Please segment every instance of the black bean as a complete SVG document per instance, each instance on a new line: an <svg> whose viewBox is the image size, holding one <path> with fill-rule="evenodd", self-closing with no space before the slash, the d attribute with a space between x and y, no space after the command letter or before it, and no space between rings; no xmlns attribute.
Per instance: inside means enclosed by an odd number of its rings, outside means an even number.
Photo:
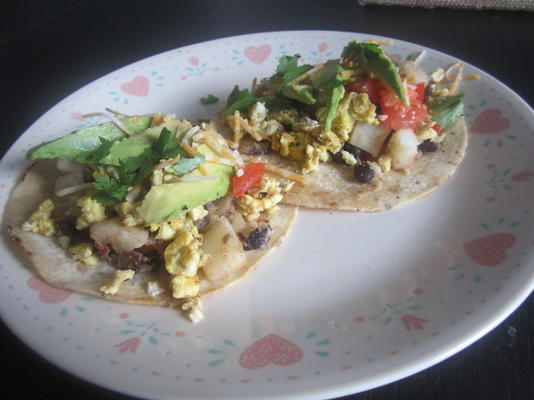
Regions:
<svg viewBox="0 0 534 400"><path fill-rule="evenodd" d="M359 148L347 142L346 142L343 147L343 151L344 150L351 154L358 160L360 159L362 154L362 150Z"/></svg>
<svg viewBox="0 0 534 400"><path fill-rule="evenodd" d="M148 258L141 253L136 251L131 251L127 253L119 254L116 261L116 265L118 269L130 269L137 270L144 264L148 263Z"/></svg>
<svg viewBox="0 0 534 400"><path fill-rule="evenodd" d="M345 164L345 162L341 154L341 151L337 152L339 153L331 154L331 160L339 164Z"/></svg>
<svg viewBox="0 0 534 400"><path fill-rule="evenodd" d="M248 155L253 155L255 156L267 154L270 150L270 142L266 140L262 141L256 141L252 139L247 138L243 138L240 142L239 147L239 152Z"/></svg>
<svg viewBox="0 0 534 400"><path fill-rule="evenodd" d="M247 251L265 247L269 243L271 231L270 225L264 224L251 231L248 236L241 235L243 243L243 247L245 251Z"/></svg>
<svg viewBox="0 0 534 400"><path fill-rule="evenodd" d="M438 144L429 140L424 140L418 147L419 149L425 153L429 153L436 152L438 149Z"/></svg>
<svg viewBox="0 0 534 400"><path fill-rule="evenodd" d="M374 177L374 173L373 171L367 162L361 162L363 163L356 164L354 167L353 172L356 179L361 182L364 183L371 182Z"/></svg>

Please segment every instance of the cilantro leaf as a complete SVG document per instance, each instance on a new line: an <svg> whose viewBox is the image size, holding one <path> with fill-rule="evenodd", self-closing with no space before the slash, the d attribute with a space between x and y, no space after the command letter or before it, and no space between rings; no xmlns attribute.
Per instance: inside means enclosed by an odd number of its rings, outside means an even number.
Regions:
<svg viewBox="0 0 534 400"><path fill-rule="evenodd" d="M344 48L341 55L342 59L357 62L361 67L374 74L396 93L405 106L407 102L404 86L402 85L398 68L395 64L383 51L379 45L368 43L359 43L351 40Z"/></svg>
<svg viewBox="0 0 534 400"><path fill-rule="evenodd" d="M220 99L212 94L208 94L207 97L202 97L200 100L202 104L207 105L217 103L219 100Z"/></svg>
<svg viewBox="0 0 534 400"><path fill-rule="evenodd" d="M460 93L456 95L436 98L430 101L428 105L433 119L435 121L443 128L451 127L464 112L462 99L464 94Z"/></svg>
<svg viewBox="0 0 534 400"><path fill-rule="evenodd" d="M154 143L153 148L155 153L155 157L161 159L170 158L175 158L178 154L183 153L181 149L180 144L175 140L172 133L168 129L164 127L161 131L157 141Z"/></svg>
<svg viewBox="0 0 534 400"><path fill-rule="evenodd" d="M111 178L107 175L99 175L93 183L94 188L98 191L91 197L94 199L103 204L107 206L111 206L116 204L124 199L128 191L128 185L124 185L120 183L115 179Z"/></svg>
<svg viewBox="0 0 534 400"><path fill-rule="evenodd" d="M236 85L230 94L227 100L227 108L225 112L225 116L231 115L237 110L241 111L249 107L257 101L258 101L256 97L251 94L248 89L239 90L239 87Z"/></svg>
<svg viewBox="0 0 534 400"><path fill-rule="evenodd" d="M325 64L318 72L311 75L310 78L315 87L322 89L327 88L331 88L344 85L349 78L343 75L343 69L337 60L328 60Z"/></svg>
<svg viewBox="0 0 534 400"><path fill-rule="evenodd" d="M297 67L299 57L300 58L300 54L296 54L292 56L284 56L280 57L278 65L276 69L276 72L280 74L284 74L290 70L291 69Z"/></svg>
<svg viewBox="0 0 534 400"><path fill-rule="evenodd" d="M91 153L85 157L85 162L90 163L97 163L104 159L110 152L111 147L115 141L110 140L100 137L99 139L101 144L98 148Z"/></svg>
<svg viewBox="0 0 534 400"><path fill-rule="evenodd" d="M150 147L138 155L126 158L121 160L118 169L120 182L131 186L145 178L153 171L153 164L156 159L154 152Z"/></svg>
<svg viewBox="0 0 534 400"><path fill-rule="evenodd" d="M313 66L309 64L303 64L305 65L297 66L293 67L287 70L283 75L282 80L283 84L288 84L300 75L304 73L313 68Z"/></svg>
<svg viewBox="0 0 534 400"><path fill-rule="evenodd" d="M205 156L200 153L196 153L193 157L189 158L184 157L180 158L174 166L174 173L178 176L182 176L192 171L205 161Z"/></svg>

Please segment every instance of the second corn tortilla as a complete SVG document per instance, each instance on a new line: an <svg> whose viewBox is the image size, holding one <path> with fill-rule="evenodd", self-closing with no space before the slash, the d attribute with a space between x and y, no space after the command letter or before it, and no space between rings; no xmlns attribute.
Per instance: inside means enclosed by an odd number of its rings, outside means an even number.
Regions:
<svg viewBox="0 0 534 400"><path fill-rule="evenodd" d="M380 180L374 179L375 183L360 183L354 178L352 167L331 162L321 163L316 170L306 175L307 184L295 184L291 190L285 195L283 203L310 208L368 212L375 212L384 211L418 199L431 192L444 183L457 169L465 155L468 141L468 131L464 118L459 118L454 126L446 130L444 140L439 144L437 152L424 154L411 164L406 171L388 171ZM299 163L281 157L273 151L266 155L254 158L254 160L265 161L280 167L294 171L298 171Z"/></svg>

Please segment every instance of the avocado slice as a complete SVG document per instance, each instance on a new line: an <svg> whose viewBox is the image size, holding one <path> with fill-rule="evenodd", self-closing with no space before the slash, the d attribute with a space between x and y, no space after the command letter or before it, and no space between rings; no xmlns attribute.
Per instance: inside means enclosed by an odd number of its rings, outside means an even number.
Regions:
<svg viewBox="0 0 534 400"><path fill-rule="evenodd" d="M163 128L167 128L172 133L176 135L178 142L181 138L192 126L188 121L172 119L156 126L145 129L141 134L126 137L113 143L109 151L109 154L100 161L100 163L110 165L116 166L120 165L120 161L131 157L135 157L143 153L146 149L151 147L154 142L159 136Z"/></svg>
<svg viewBox="0 0 534 400"><path fill-rule="evenodd" d="M310 87L305 85L300 85L292 84L294 85L283 86L282 93L285 97L297 100L303 103L310 105L315 104L316 100L314 96Z"/></svg>
<svg viewBox="0 0 534 400"><path fill-rule="evenodd" d="M146 223L160 222L164 222L183 215L192 209L224 196L228 191L233 173L233 167L223 164L208 162L203 164L209 175L216 176L218 180L209 180L186 182L182 182L153 186L145 197L138 211ZM219 156L210 148L205 144L198 146L198 151L207 156ZM200 170L196 169L185 176L201 176Z"/></svg>
<svg viewBox="0 0 534 400"><path fill-rule="evenodd" d="M67 158L82 163L87 163L91 162L91 154L104 144L102 140L114 142L128 136L112 122L107 122L81 129L52 141L42 143L27 152L26 158L30 160L44 159ZM149 127L152 120L150 116L125 117L122 121L129 129L137 133L144 131Z"/></svg>

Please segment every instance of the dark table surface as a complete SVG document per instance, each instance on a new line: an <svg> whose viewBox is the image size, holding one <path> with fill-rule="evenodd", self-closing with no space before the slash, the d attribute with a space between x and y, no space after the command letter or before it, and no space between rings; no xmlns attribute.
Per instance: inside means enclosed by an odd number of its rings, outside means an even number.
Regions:
<svg viewBox="0 0 534 400"><path fill-rule="evenodd" d="M86 84L128 63L165 51L197 42L238 34L282 30L342 30L388 36L421 44L456 56L483 69L513 89L530 104L534 104L534 85L532 79L534 60L534 14L523 12L436 9L432 10L393 7L359 6L356 0L298 1L251 0L217 1L52 1L48 2L23 0L3 7L0 52L1 105L4 130L0 136L2 154L29 125L60 100ZM397 382L366 392L343 398L360 400L383 399L534 399L534 298L531 294L521 307L490 333L463 351L433 367ZM2 367L1 377L5 390L11 387L18 398L133 399L87 383L64 372L36 355L1 323L0 328Z"/></svg>

